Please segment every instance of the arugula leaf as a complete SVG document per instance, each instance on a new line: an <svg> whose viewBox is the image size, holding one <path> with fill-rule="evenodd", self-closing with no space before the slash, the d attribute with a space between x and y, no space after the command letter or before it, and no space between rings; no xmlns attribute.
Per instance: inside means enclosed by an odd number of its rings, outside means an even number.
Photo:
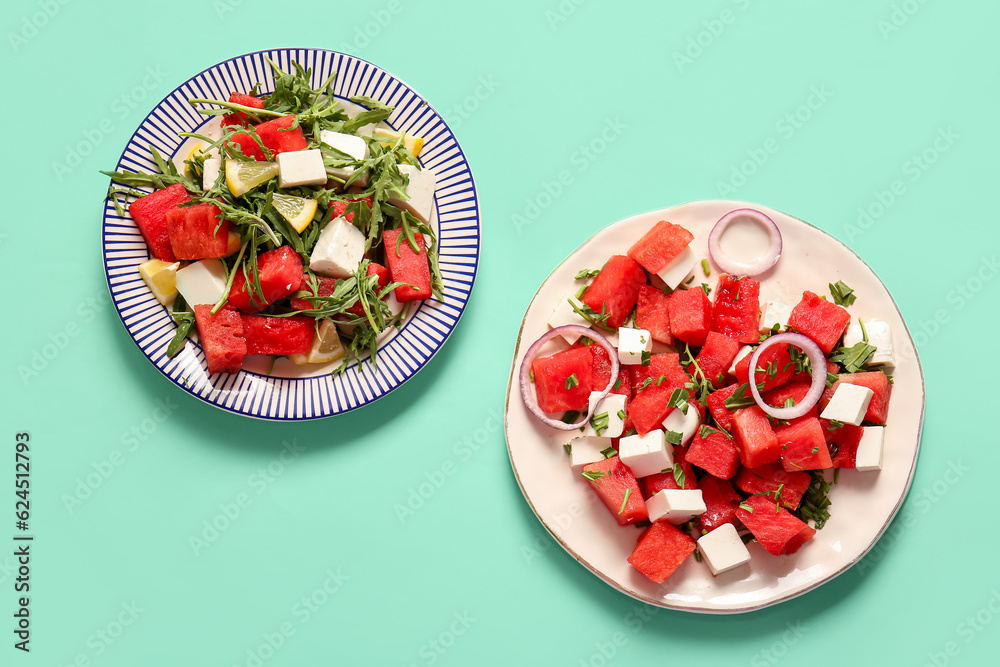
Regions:
<svg viewBox="0 0 1000 667"><path fill-rule="evenodd" d="M829 360L842 365L847 373L855 373L863 370L873 356L877 348L862 341L857 343L849 348L841 347L835 349L829 357Z"/></svg>
<svg viewBox="0 0 1000 667"><path fill-rule="evenodd" d="M854 290L839 280L835 283L830 283L829 288L834 301L837 305L846 306L851 306L855 301L857 297L853 294Z"/></svg>

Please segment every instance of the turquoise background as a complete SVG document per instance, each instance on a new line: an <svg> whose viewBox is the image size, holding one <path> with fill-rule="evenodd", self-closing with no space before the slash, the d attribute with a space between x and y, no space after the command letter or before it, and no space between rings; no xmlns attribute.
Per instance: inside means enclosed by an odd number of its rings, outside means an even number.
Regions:
<svg viewBox="0 0 1000 667"><path fill-rule="evenodd" d="M14 433L29 431L32 444L32 652L13 649L13 547L0 547L0 663L50 665L372 665L630 664L680 660L708 664L987 664L1000 646L996 473L1000 451L989 414L995 412L998 235L991 193L997 189L998 5L983 1L614 3L580 0L480 4L407 0L369 3L178 2L162 3L6 2L0 64L5 84L4 214L0 223L0 265L7 296L0 336L2 379L0 545L12 545ZM862 564L806 596L749 615L713 617L647 608L603 584L555 545L529 510L511 473L500 422L516 332L536 287L565 256L601 227L639 212L720 196L759 202L807 220L847 243L882 277L910 325L923 363L928 399L920 459L910 495L889 532ZM109 304L100 258L101 202L111 169L132 132L155 103L186 78L230 56L283 45L343 50L383 66L419 91L449 120L472 165L481 198L485 243L474 297L452 338L430 366L385 399L348 415L299 425L266 423L223 413L176 390L138 352ZM427 496L411 515L399 512L422 487Z"/></svg>

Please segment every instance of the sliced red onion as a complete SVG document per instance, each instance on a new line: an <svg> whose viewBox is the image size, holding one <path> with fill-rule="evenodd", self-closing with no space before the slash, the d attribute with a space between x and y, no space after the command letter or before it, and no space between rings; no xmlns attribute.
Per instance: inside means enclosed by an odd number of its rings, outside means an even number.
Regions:
<svg viewBox="0 0 1000 667"><path fill-rule="evenodd" d="M531 389L530 373L532 364L542 346L550 340L564 333L573 333L588 337L607 351L611 361L611 378L608 385L601 393L601 400L608 395L616 382L620 368L617 351L613 345L603 336L592 329L578 325L564 325L550 330L531 345L528 349L522 362L519 374L520 387L522 398L527 408L541 421L552 428L569 431L584 427L589 421L593 414L593 410L589 408L585 417L576 423L569 424L550 417L539 407L535 396Z"/></svg>
<svg viewBox="0 0 1000 667"><path fill-rule="evenodd" d="M803 416L820 400L826 385L826 357L817 344L803 334L793 333L783 333L772 336L761 343L751 356L749 382L750 390L755 401L765 413L777 419L787 420ZM801 402L793 406L779 408L768 405L762 398L756 385L757 364L763 351L778 344L791 344L805 352L811 362L812 376L810 388Z"/></svg>
<svg viewBox="0 0 1000 667"><path fill-rule="evenodd" d="M777 226L771 218L763 213L753 209L746 208L734 210L723 216L713 228L710 234L708 243L710 256L719 268L730 275L752 277L763 273L772 267L779 259L782 249L782 238ZM749 218L766 229L769 239L769 246L765 253L752 263L745 263L732 258L721 249L721 238L725 230L731 223L740 218Z"/></svg>

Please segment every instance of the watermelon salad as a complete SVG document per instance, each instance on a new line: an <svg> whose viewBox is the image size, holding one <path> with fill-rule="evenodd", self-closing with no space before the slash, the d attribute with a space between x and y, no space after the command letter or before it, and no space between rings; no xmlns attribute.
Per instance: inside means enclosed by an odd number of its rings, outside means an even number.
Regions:
<svg viewBox="0 0 1000 667"><path fill-rule="evenodd" d="M345 370L350 360L368 355L375 364L379 342L404 321L411 303L441 295L442 282L437 263L437 240L431 225L437 177L418 163L424 139L392 131L384 123L394 109L368 97L351 98L353 114L333 95L334 74L317 88L310 87L311 73L297 64L291 74L273 64L274 92L233 91L228 100L190 99L191 105L211 119L183 137L178 154L169 161L149 146L159 173L103 172L113 178L108 195L121 217L131 217L149 248L150 259L137 268L156 299L168 309L179 326L166 352L174 357L196 331L211 373L237 373L248 355L286 356L297 364L331 364L334 373Z"/></svg>
<svg viewBox="0 0 1000 667"><path fill-rule="evenodd" d="M738 568L751 561L747 543L757 541L767 553L779 558L804 548L830 517L830 490L841 468L875 472L881 469L884 430L888 414L895 357L889 325L877 319L855 319L849 309L858 296L842 281L802 292L799 302L761 301L761 282L781 256L781 236L775 223L758 210L738 209L718 220L701 254L690 246L695 236L682 226L660 220L623 255L610 256L602 267L580 271L548 318L549 331L527 349L519 374L522 398L531 413L554 432L561 431L569 466L598 498L619 526L640 526L629 564L655 583L664 583L689 556L706 563L713 576ZM740 220L762 226L769 234L769 248L753 262L743 263L724 253L720 240L728 224ZM707 279L712 272L708 259L723 271L712 285L696 282L697 271Z"/></svg>

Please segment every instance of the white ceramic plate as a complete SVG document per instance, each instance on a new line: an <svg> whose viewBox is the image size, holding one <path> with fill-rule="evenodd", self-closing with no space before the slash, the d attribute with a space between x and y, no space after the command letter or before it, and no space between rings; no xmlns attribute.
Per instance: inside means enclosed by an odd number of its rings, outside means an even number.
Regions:
<svg viewBox="0 0 1000 667"><path fill-rule="evenodd" d="M177 386L201 400L231 412L270 420L298 420L324 417L356 409L394 390L427 364L453 331L470 297L477 270L480 250L480 211L472 173L457 140L440 115L410 87L371 63L341 53L312 49L278 49L239 56L213 66L179 86L153 109L130 139L115 170L156 172L148 146L153 145L163 156L183 160L192 146L177 133L194 131L210 122L187 102L191 98L228 99L230 92L248 92L255 83L261 84L260 93L273 92L273 75L265 57L275 61L285 72L292 71L294 61L311 70L313 86L319 86L333 71L338 74L333 91L350 111L357 109L347 98L360 95L371 97L395 108L386 125L426 139L419 158L422 166L435 172L438 181L432 225L439 239L439 262L444 284L443 300L429 299L410 309L403 327L386 336L379 348L376 369L367 361L353 361L347 371L332 377L331 366L298 366L281 359L269 369L269 357L249 357L241 373L208 375L202 349L191 340L177 356L168 359L165 351L176 329L167 310L157 302L138 275L137 266L149 258L148 249L130 216L119 217L110 201L104 207L102 236L104 265L113 303L131 338L154 366Z"/></svg>
<svg viewBox="0 0 1000 667"><path fill-rule="evenodd" d="M730 201L703 201L647 213L615 223L595 235L569 257L544 282L528 308L519 336L507 395L505 432L513 470L526 499L547 530L573 557L612 587L645 602L668 608L707 613L733 613L756 610L805 593L847 570L873 546L898 510L910 486L916 462L923 418L924 387L921 369L909 333L892 298L875 273L846 246L819 229L783 213L759 205ZM841 280L854 289L858 300L848 309L854 317L876 317L890 323L898 353L885 437L883 469L879 472L842 471L831 493L831 520L796 555L777 557L767 554L758 543L750 543L751 563L714 578L704 564L690 557L662 586L651 582L627 562L641 532L635 526L619 526L581 476L572 470L562 446L572 435L544 426L529 413L520 397L516 378L527 347L547 330L546 321L562 294L583 284L573 278L581 269L599 269L612 254L622 254L660 219L684 226L696 236L691 246L700 257L707 257L707 238L712 227L724 213L742 207L757 208L773 218L781 232L785 246L779 263L760 278L762 302L777 298L794 306L805 289L827 295L829 283ZM761 232L751 229L748 238L736 238L748 230L734 230L723 237L724 248L750 247ZM713 265L708 283L713 286L720 270ZM694 272L700 282L704 277L699 266ZM560 340L550 348L566 347Z"/></svg>

